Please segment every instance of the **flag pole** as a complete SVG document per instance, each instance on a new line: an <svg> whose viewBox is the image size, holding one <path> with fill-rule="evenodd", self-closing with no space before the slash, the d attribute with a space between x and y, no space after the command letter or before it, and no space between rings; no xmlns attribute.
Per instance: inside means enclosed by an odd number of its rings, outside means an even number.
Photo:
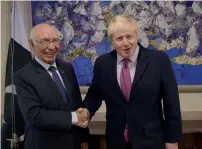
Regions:
<svg viewBox="0 0 202 149"><path fill-rule="evenodd" d="M11 109L12 125L12 138L13 144L12 142L10 148L13 148L12 144L13 146L14 144L14 148L17 149L18 149L18 142L16 134L15 136L16 132L16 128L15 115L15 103L14 99L15 101L14 94L15 94L14 91L15 90L14 81L13 76L14 78L14 54L15 50L14 41L13 39L11 43L12 44L11 47L11 77L12 93ZM15 37L15 24L13 26L13 23L15 23L15 12L16 12L15 9L16 9L15 4L17 2L13 1L12 6L11 25L10 23L11 33L11 38L13 33L13 37Z"/></svg>

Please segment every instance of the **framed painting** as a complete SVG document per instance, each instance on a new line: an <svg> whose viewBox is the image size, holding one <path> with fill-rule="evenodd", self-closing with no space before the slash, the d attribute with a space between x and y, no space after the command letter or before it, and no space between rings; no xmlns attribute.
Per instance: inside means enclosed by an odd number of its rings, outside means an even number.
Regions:
<svg viewBox="0 0 202 149"><path fill-rule="evenodd" d="M62 48L59 56L66 61L71 62L74 68L78 82L82 92L86 92L90 84L93 77L93 69L94 63L97 57L112 50L111 46L106 34L108 21L115 15L120 14L125 14L132 15L137 20L140 29L139 34L139 41L143 46L151 49L152 50L160 50L169 55L179 88L179 92L202 92L202 2L198 1L32 1L32 19L33 25L44 22L48 22L56 26L63 33Z"/></svg>

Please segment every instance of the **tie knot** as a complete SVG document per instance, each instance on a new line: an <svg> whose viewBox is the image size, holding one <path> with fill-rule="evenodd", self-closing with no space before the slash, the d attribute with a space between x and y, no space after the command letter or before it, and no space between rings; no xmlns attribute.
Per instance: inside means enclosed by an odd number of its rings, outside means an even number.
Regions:
<svg viewBox="0 0 202 149"><path fill-rule="evenodd" d="M124 66L127 67L130 60L131 59L123 59Z"/></svg>
<svg viewBox="0 0 202 149"><path fill-rule="evenodd" d="M56 70L57 69L53 66L51 66L47 69L51 71L51 72L55 72Z"/></svg>

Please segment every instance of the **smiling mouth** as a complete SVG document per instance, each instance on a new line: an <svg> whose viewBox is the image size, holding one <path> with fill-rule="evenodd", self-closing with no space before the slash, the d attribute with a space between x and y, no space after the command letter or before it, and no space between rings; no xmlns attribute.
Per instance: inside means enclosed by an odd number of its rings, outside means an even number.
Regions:
<svg viewBox="0 0 202 149"><path fill-rule="evenodd" d="M130 49L129 47L128 49L124 49L124 51L129 51Z"/></svg>
<svg viewBox="0 0 202 149"><path fill-rule="evenodd" d="M55 52L50 52L52 53L47 53L45 54L49 57L53 57L55 54Z"/></svg>

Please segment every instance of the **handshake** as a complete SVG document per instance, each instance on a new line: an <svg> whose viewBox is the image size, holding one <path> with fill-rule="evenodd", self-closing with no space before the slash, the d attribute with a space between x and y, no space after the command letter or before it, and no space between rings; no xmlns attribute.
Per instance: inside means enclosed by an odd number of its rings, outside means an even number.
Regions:
<svg viewBox="0 0 202 149"><path fill-rule="evenodd" d="M76 115L77 113L78 122L74 125L84 128L86 128L88 125L90 117L90 115L87 109L84 108L80 108L76 110Z"/></svg>

